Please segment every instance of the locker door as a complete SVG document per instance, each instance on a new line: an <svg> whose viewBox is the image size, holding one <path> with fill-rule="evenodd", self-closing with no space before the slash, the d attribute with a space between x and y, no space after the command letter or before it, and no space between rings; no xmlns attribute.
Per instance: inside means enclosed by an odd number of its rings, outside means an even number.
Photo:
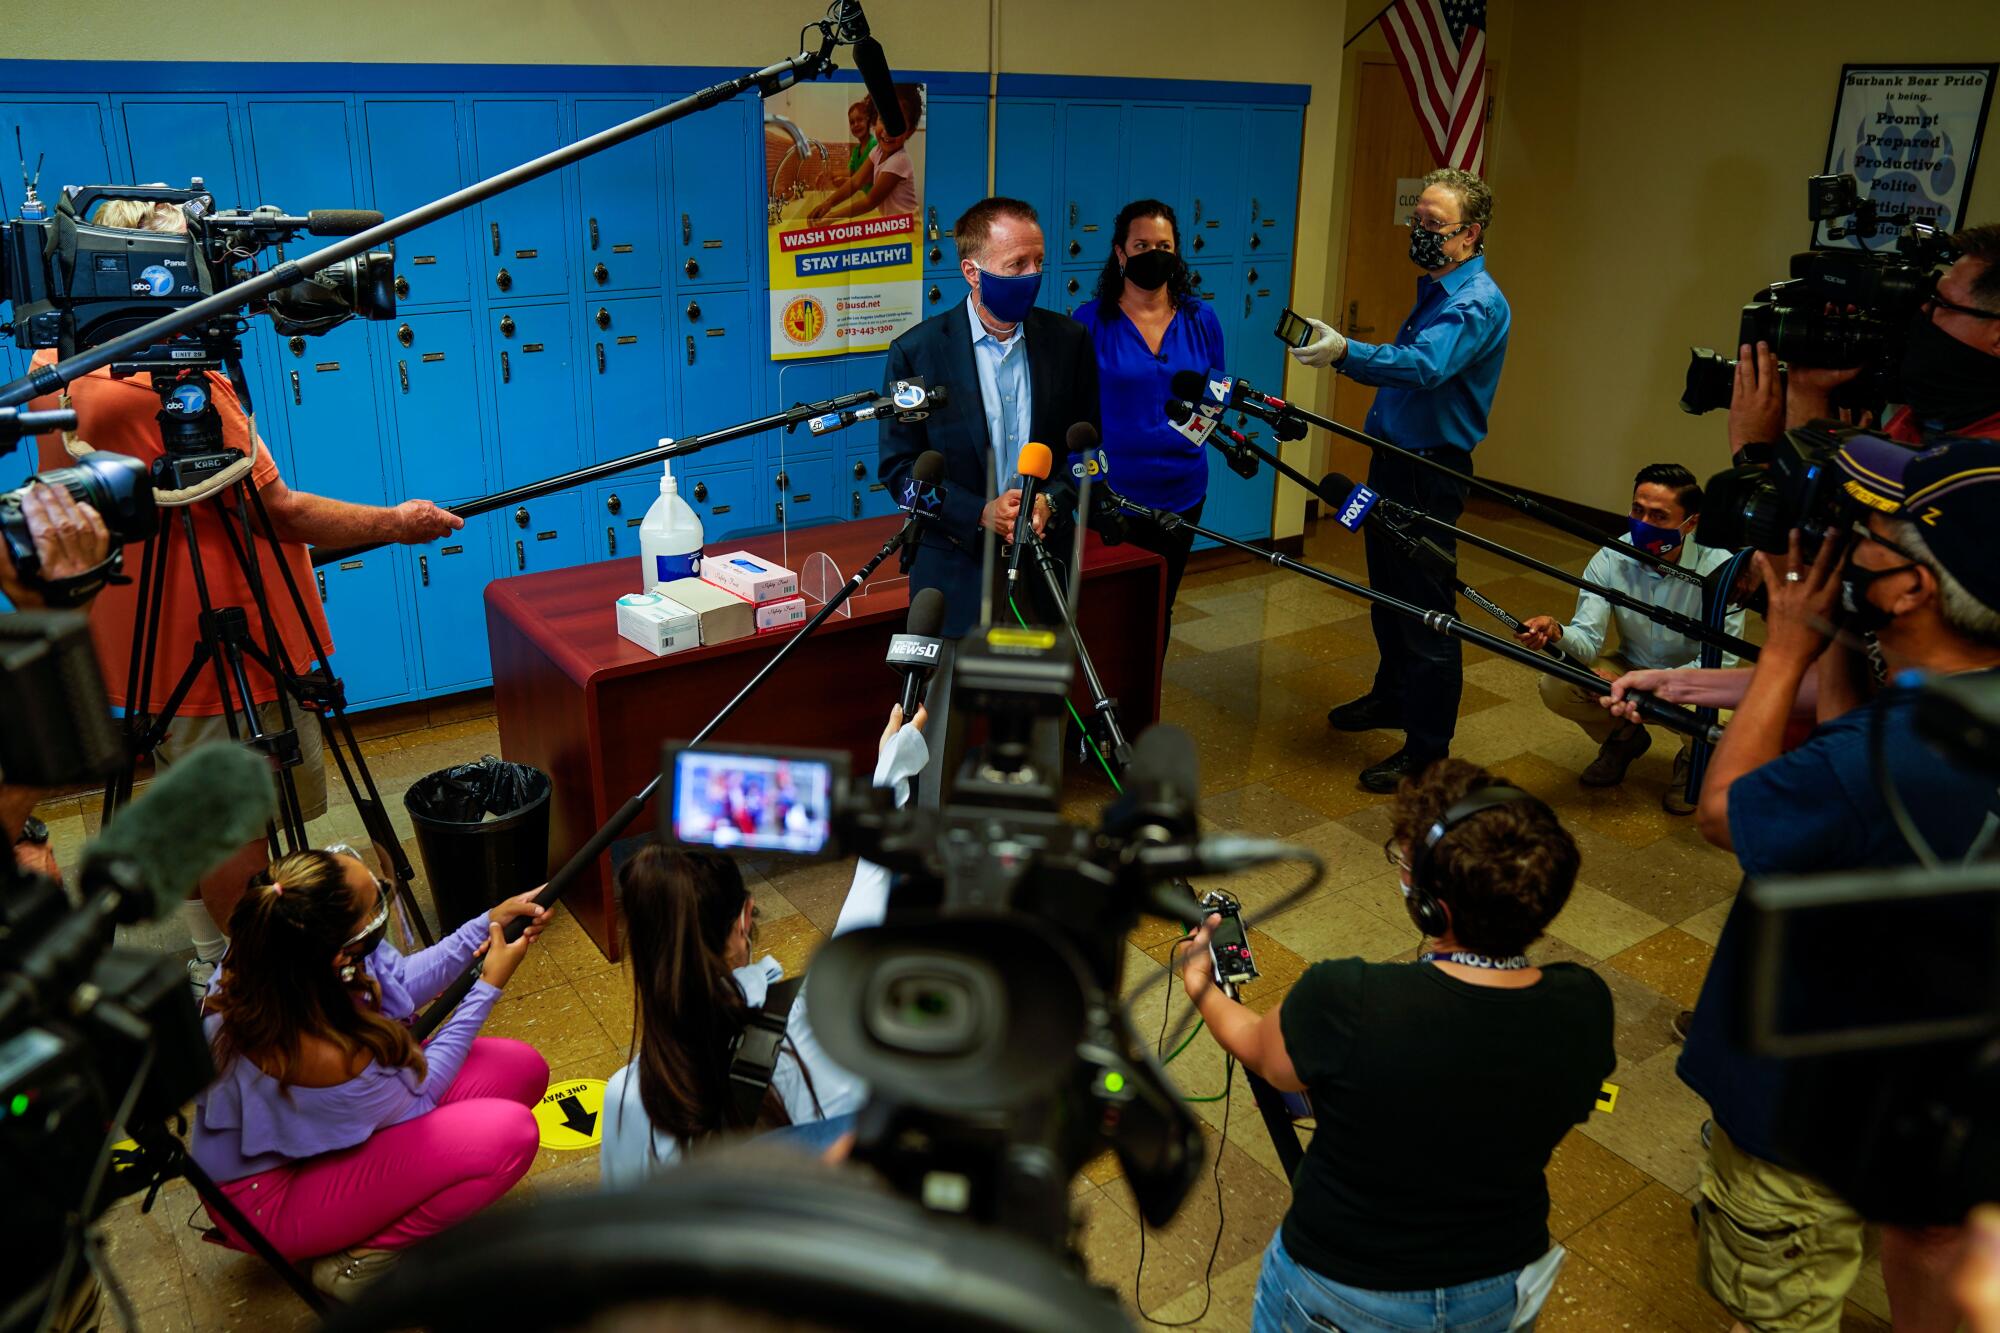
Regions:
<svg viewBox="0 0 2000 1333"><path fill-rule="evenodd" d="M192 177L201 176L220 210L255 204L247 198L237 166L230 104L224 99L200 101L128 101L120 108L136 181L163 181L177 188L188 186Z"/></svg>
<svg viewBox="0 0 2000 1333"><path fill-rule="evenodd" d="M64 186L112 183L123 172L112 167L112 155L106 144L103 108L95 101L49 101L45 102L0 102L0 164L4 164L5 195L17 217L23 194L14 157L17 129L26 155L26 168L32 173L41 158L38 195L51 214Z"/></svg>
<svg viewBox="0 0 2000 1333"><path fill-rule="evenodd" d="M982 99L934 99L926 107L924 121L925 142L922 229L925 270L956 274L957 259L951 233L956 220L971 204L986 196L986 165L988 132L986 102Z"/></svg>
<svg viewBox="0 0 2000 1333"><path fill-rule="evenodd" d="M948 310L957 305L964 305L966 297L972 295L972 289L966 285L964 274L954 268L924 274L924 318L928 319L942 310Z"/></svg>
<svg viewBox="0 0 2000 1333"><path fill-rule="evenodd" d="M373 207L394 216L467 184L460 164L457 110L450 101L368 101L364 106ZM469 298L468 253L465 232L471 214L460 214L421 227L396 240L398 295L405 303L463 302Z"/></svg>
<svg viewBox="0 0 2000 1333"><path fill-rule="evenodd" d="M1280 314L1288 305L1291 283L1290 262L1252 258L1244 263L1244 284L1240 319L1233 325L1225 316L1224 325L1232 374L1247 378L1254 386L1281 397L1285 367L1291 362L1284 345L1274 334Z"/></svg>
<svg viewBox="0 0 2000 1333"><path fill-rule="evenodd" d="M1062 220L1058 217L1056 130L1056 105L1050 102L1002 100L997 104L995 174L997 193L1030 202L1040 214L1051 263L1063 239Z"/></svg>
<svg viewBox="0 0 2000 1333"><path fill-rule="evenodd" d="M636 562L640 552L638 531L650 506L658 497L658 485L650 479L599 486L592 491L586 514L591 559L599 560L629 557Z"/></svg>
<svg viewBox="0 0 2000 1333"><path fill-rule="evenodd" d="M401 596L396 570L397 549L386 548L315 569L315 581L336 647L331 665L346 687L349 706L366 707L407 694L413 684L403 641Z"/></svg>
<svg viewBox="0 0 2000 1333"><path fill-rule="evenodd" d="M680 386L681 435L709 430L757 415L753 374L754 359L757 355L748 296L744 291L679 292L680 307L667 321L669 352Z"/></svg>
<svg viewBox="0 0 2000 1333"><path fill-rule="evenodd" d="M761 497L752 480L752 468L744 467L702 473L691 477L682 483L681 493L701 521L705 547L712 547L718 542L748 531L769 527L768 521L760 522L758 501ZM761 511L766 520L771 511L766 507Z"/></svg>
<svg viewBox="0 0 2000 1333"><path fill-rule="evenodd" d="M849 449L843 457L841 468L836 478L837 518L848 520L883 516L897 512L896 498L887 485L876 479L877 450L872 449Z"/></svg>
<svg viewBox="0 0 2000 1333"><path fill-rule="evenodd" d="M542 497L505 511L507 520L503 528L503 576L560 569L585 560L588 546L583 525L583 497L572 490Z"/></svg>
<svg viewBox="0 0 2000 1333"><path fill-rule="evenodd" d="M393 330L381 330L389 368L388 403L398 445L402 497L428 498L443 504L478 497L488 491L478 380L474 363L472 314L460 311L404 314Z"/></svg>
<svg viewBox="0 0 2000 1333"><path fill-rule="evenodd" d="M662 185L658 158L661 135L650 133L585 159L577 166L583 227L579 242L586 291L658 287L661 277L659 238ZM580 99L576 102L577 138L587 137L654 108L654 101L611 101Z"/></svg>
<svg viewBox="0 0 2000 1333"><path fill-rule="evenodd" d="M479 210L480 259L484 290L494 299L563 294L568 289L563 190L564 171L513 188L487 201ZM557 103L553 100L521 101L474 101L475 170L482 179L561 146Z"/></svg>
<svg viewBox="0 0 2000 1333"><path fill-rule="evenodd" d="M837 516L835 485L835 462L829 455L807 458L789 455L772 471L766 495L775 505L771 512L773 525L788 524L795 528L828 522Z"/></svg>
<svg viewBox="0 0 2000 1333"><path fill-rule="evenodd" d="M589 317L585 363L592 408L594 462L601 462L653 448L662 437L674 434L669 381L664 358L664 331L661 304L656 297L632 297L595 302Z"/></svg>
<svg viewBox="0 0 2000 1333"><path fill-rule="evenodd" d="M1247 216L1243 181L1246 114L1239 106L1194 106L1189 109L1188 184L1189 207L1182 217L1184 244L1190 258L1239 255Z"/></svg>
<svg viewBox="0 0 2000 1333"><path fill-rule="evenodd" d="M1250 108L1246 166L1246 187L1250 196L1248 220L1250 236L1246 244L1249 252L1289 256L1293 251L1302 137L1302 112L1297 108Z"/></svg>
<svg viewBox="0 0 2000 1333"><path fill-rule="evenodd" d="M1188 108L1182 104L1138 102L1128 108L1128 126L1124 141L1124 183L1119 206L1142 197L1163 200L1175 210L1185 239L1191 230L1187 185L1191 169L1188 154ZM1103 239L1100 249L1109 250L1109 239ZM1106 223L1107 237L1113 227Z"/></svg>
<svg viewBox="0 0 2000 1333"><path fill-rule="evenodd" d="M748 279L749 207L752 183L751 144L761 139L754 121L755 102L740 100L718 106L694 120L676 124L670 129L673 187L672 207L667 220L674 257L677 284L741 283Z"/></svg>
<svg viewBox="0 0 2000 1333"><path fill-rule="evenodd" d="M292 214L303 214L312 209L343 209L357 207L360 200L352 168L348 108L342 98L305 101L252 101L248 104L254 195L258 202L275 204ZM322 238L302 238L290 248L305 253L326 243Z"/></svg>
<svg viewBox="0 0 2000 1333"><path fill-rule="evenodd" d="M1066 314L1073 312L1077 306L1090 299L1094 294L1100 271L1097 266L1072 266L1046 274L1043 287L1045 293L1053 292L1052 308Z"/></svg>
<svg viewBox="0 0 2000 1333"><path fill-rule="evenodd" d="M491 671L483 598L484 588L493 579L492 524L493 514L470 519L464 529L436 541L407 549L416 569L416 618L424 686L432 692L476 686L490 681Z"/></svg>
<svg viewBox="0 0 2000 1333"><path fill-rule="evenodd" d="M579 465L577 407L571 362L570 310L565 305L509 306L493 311L492 368L495 374L502 485L509 488L573 469Z"/></svg>
<svg viewBox="0 0 2000 1333"><path fill-rule="evenodd" d="M1052 252L1060 240L1060 262L1101 262L1108 250L1116 215L1123 203L1117 171L1106 170L1108 150L1122 139L1125 108L1118 104L1078 102L1065 106L1062 143L1062 215L1052 226L1045 218L1044 227Z"/></svg>
<svg viewBox="0 0 2000 1333"><path fill-rule="evenodd" d="M383 473L382 434L375 410L373 366L366 324L351 320L320 336L286 338L277 356L278 399L291 443L292 467L289 483L297 489L357 503L384 504L388 499Z"/></svg>
<svg viewBox="0 0 2000 1333"><path fill-rule="evenodd" d="M1196 294L1213 308L1225 332L1225 340L1240 326L1242 316L1242 267L1234 261L1216 259L1190 263L1190 280Z"/></svg>

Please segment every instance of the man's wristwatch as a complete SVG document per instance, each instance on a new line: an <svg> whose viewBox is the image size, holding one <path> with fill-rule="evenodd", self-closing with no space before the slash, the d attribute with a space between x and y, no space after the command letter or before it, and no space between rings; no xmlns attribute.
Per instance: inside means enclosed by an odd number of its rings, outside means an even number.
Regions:
<svg viewBox="0 0 2000 1333"><path fill-rule="evenodd" d="M20 832L14 839L15 845L26 844L40 846L46 845L50 839L50 831L45 823L31 814L27 818Z"/></svg>

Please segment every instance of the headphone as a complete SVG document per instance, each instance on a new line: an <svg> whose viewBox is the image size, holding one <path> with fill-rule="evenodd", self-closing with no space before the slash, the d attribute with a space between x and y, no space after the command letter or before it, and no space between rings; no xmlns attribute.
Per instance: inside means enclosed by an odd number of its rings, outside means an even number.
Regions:
<svg viewBox="0 0 2000 1333"><path fill-rule="evenodd" d="M1450 914L1445 904L1427 882L1428 867L1437 847L1452 830L1478 814L1490 809L1519 802L1528 802L1547 808L1539 798L1514 786L1496 783L1474 788L1449 807L1410 850L1408 883L1402 887L1406 909L1414 925L1427 937L1440 938L1450 926Z"/></svg>

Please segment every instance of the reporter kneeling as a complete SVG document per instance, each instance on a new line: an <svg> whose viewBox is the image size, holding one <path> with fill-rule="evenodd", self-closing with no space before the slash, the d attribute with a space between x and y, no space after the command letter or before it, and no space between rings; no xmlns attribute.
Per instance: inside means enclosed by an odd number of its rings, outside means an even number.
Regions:
<svg viewBox="0 0 2000 1333"><path fill-rule="evenodd" d="M1319 1125L1293 1183L1293 1204L1265 1253L1252 1326L1260 1333L1334 1327L1403 1330L1531 1328L1565 1254L1549 1242L1546 1167L1556 1143L1589 1115L1601 1082L1614 1068L1612 1000L1601 978L1569 962L1535 968L1522 954L1566 903L1579 865L1575 844L1546 805L1461 760L1444 759L1402 784L1395 798L1389 856L1400 868L1410 914L1431 941L1415 964L1322 961L1308 970L1277 1008L1261 1016L1226 997L1213 981L1207 924L1183 947L1185 989L1224 1049L1280 1090L1310 1092Z"/></svg>
<svg viewBox="0 0 2000 1333"><path fill-rule="evenodd" d="M191 1154L249 1219L288 1259L323 1256L313 1267L313 1282L331 1295L346 1296L384 1271L395 1251L452 1226L493 1202L525 1174L537 1150L538 1132L531 1108L547 1090L548 1066L526 1043L475 1035L540 928L541 909L524 893L473 919L438 944L407 958L387 942L388 904L381 883L357 856L329 850L296 852L271 865L242 897L230 920L230 946L207 996L205 1026L221 1075L197 1100ZM486 959L481 979L426 1046L419 1047L406 1022L482 952ZM536 920L517 942L505 943L501 927L519 915ZM233 1246L250 1248L218 1218L214 1219Z"/></svg>

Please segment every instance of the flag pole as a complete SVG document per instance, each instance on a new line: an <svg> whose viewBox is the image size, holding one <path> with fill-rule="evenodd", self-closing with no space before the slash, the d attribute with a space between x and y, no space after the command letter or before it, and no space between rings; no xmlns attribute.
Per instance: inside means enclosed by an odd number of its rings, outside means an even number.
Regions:
<svg viewBox="0 0 2000 1333"><path fill-rule="evenodd" d="M1344 51L1376 24L1395 4L1397 0L1390 0L1390 4L1385 4L1371 19L1346 40L1343 44L1342 50Z"/></svg>

